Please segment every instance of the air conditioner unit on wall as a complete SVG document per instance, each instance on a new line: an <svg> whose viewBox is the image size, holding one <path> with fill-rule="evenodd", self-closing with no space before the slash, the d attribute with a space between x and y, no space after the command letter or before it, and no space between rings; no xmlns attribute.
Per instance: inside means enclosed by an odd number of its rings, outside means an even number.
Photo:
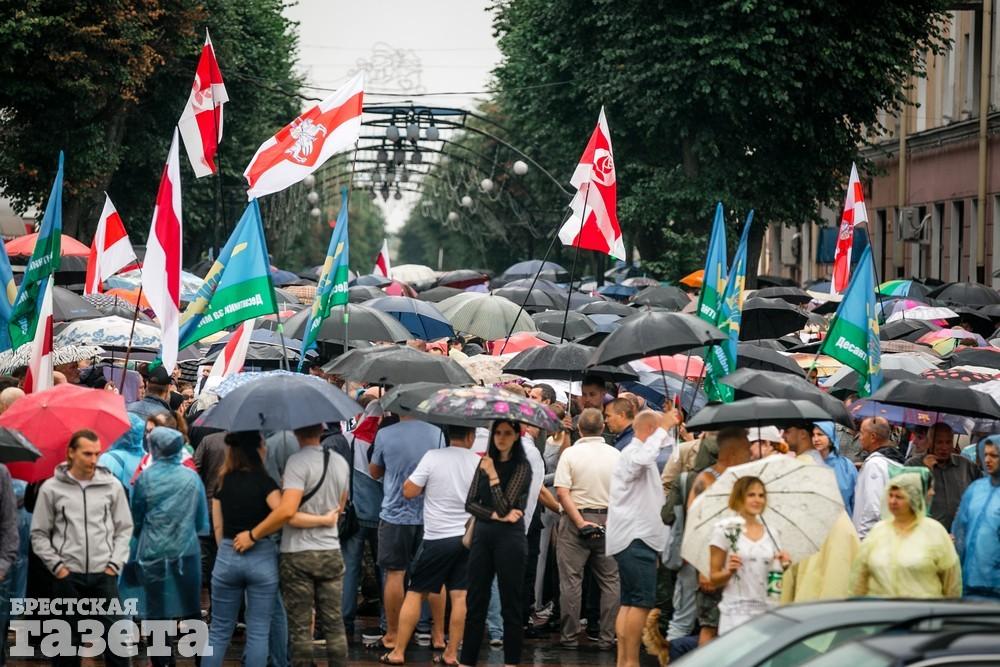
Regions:
<svg viewBox="0 0 1000 667"><path fill-rule="evenodd" d="M915 207L903 207L898 210L898 220L895 226L895 237L897 241L925 244L930 243L929 234L929 228L928 223L931 217L929 214L920 219L919 214L919 210Z"/></svg>

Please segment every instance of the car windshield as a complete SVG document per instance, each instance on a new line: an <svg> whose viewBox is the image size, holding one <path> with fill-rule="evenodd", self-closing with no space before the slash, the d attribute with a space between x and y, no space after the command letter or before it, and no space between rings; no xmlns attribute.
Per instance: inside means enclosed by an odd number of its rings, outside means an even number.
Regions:
<svg viewBox="0 0 1000 667"><path fill-rule="evenodd" d="M811 659L828 653L845 643L877 633L890 626L889 622L878 624L851 626L833 629L805 637L789 645L773 656L759 665L759 667L795 667L805 664Z"/></svg>
<svg viewBox="0 0 1000 667"><path fill-rule="evenodd" d="M728 665L743 665L748 664L746 657L754 654L780 633L787 630L795 621L774 613L767 613L746 624L736 628L705 646L681 658L676 664L686 667L724 667Z"/></svg>
<svg viewBox="0 0 1000 667"><path fill-rule="evenodd" d="M835 650L804 663L808 667L843 667L847 665L854 667L891 667L897 663L893 657L874 650L862 644L853 643L842 646Z"/></svg>

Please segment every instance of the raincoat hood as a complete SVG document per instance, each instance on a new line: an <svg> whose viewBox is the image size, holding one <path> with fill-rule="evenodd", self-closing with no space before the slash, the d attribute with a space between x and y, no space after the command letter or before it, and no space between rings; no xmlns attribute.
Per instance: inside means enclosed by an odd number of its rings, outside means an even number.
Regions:
<svg viewBox="0 0 1000 667"><path fill-rule="evenodd" d="M150 452L154 461L166 461L180 464L180 456L184 443L183 437L181 433L173 429L165 427L156 427L150 432L149 439Z"/></svg>
<svg viewBox="0 0 1000 667"><path fill-rule="evenodd" d="M925 517L927 512L926 491L927 487L922 475L916 472L904 472L895 476L891 477L887 485L883 502L883 516L887 519L893 516L888 509L888 496L891 489L896 488L902 491L906 496L917 521Z"/></svg>
<svg viewBox="0 0 1000 667"><path fill-rule="evenodd" d="M829 438L831 445L830 452L835 454L839 452L839 436L835 424L831 421L820 421L814 423L814 426L818 428Z"/></svg>
<svg viewBox="0 0 1000 667"><path fill-rule="evenodd" d="M141 456L145 453L144 444L145 430L146 420L136 414L128 413L128 416L130 425L128 430L110 446L108 451L121 450Z"/></svg>
<svg viewBox="0 0 1000 667"><path fill-rule="evenodd" d="M1000 435L994 435L982 439L977 445L978 463L983 473L984 477L989 478L994 487L1000 485L1000 468L991 476L986 469L985 462L985 445L990 444L1000 449Z"/></svg>

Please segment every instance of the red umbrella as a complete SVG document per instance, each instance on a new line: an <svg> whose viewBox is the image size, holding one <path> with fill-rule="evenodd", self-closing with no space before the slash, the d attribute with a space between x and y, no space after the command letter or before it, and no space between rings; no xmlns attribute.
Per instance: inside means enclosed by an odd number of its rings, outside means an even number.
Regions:
<svg viewBox="0 0 1000 667"><path fill-rule="evenodd" d="M33 253L38 236L38 232L19 237L6 244L6 249L9 256L29 256ZM64 234L61 238L60 243L61 256L72 256L89 257L89 247L72 237Z"/></svg>
<svg viewBox="0 0 1000 667"><path fill-rule="evenodd" d="M490 342L490 351L492 355L496 356L501 354L501 348L504 354L519 352L534 347L539 347L548 345L548 343L538 338L534 332L529 332L528 331L515 333L511 335L505 346L503 338Z"/></svg>
<svg viewBox="0 0 1000 667"><path fill-rule="evenodd" d="M18 430L42 452L42 457L32 463L12 463L8 465L12 477L30 482L40 481L51 477L56 466L66 460L66 449L72 434L81 429L89 429L96 432L105 448L116 440L130 427L123 397L110 391L85 388L70 384L60 384L48 390L26 396L16 402L0 416L0 426Z"/></svg>
<svg viewBox="0 0 1000 667"><path fill-rule="evenodd" d="M682 377L686 374L690 378L701 377L704 373L704 363L701 358L693 355L689 356L685 354L673 354L675 355L649 356L633 362L633 367L643 366L645 370L670 372Z"/></svg>
<svg viewBox="0 0 1000 667"><path fill-rule="evenodd" d="M417 298L417 292L408 284L394 279L390 284L386 286L383 290L387 295L394 296L403 296L413 298Z"/></svg>

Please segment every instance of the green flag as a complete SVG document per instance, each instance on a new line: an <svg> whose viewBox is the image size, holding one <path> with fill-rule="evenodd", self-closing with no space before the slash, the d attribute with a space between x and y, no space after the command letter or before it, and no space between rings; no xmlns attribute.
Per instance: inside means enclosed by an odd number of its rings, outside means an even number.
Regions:
<svg viewBox="0 0 1000 667"><path fill-rule="evenodd" d="M344 318L346 323L348 317L347 306L349 300L348 283L349 242L348 235L348 192L346 187L341 190L341 206L328 248L328 251L317 286L317 290L307 325L302 347L302 354L298 368L301 372L308 351L315 348L317 337L323 322L330 314L332 308L339 305L344 307Z"/></svg>
<svg viewBox="0 0 1000 667"><path fill-rule="evenodd" d="M218 258L206 276L203 284L180 318L179 349L185 348L207 336L252 318L277 312L266 244L258 202L255 198L249 204Z"/></svg>
<svg viewBox="0 0 1000 667"><path fill-rule="evenodd" d="M64 156L60 150L57 173L50 194L32 255L13 304L8 325L11 347L16 349L33 339L35 332L42 293L41 287L45 284L47 278L59 269L61 261L62 197Z"/></svg>

